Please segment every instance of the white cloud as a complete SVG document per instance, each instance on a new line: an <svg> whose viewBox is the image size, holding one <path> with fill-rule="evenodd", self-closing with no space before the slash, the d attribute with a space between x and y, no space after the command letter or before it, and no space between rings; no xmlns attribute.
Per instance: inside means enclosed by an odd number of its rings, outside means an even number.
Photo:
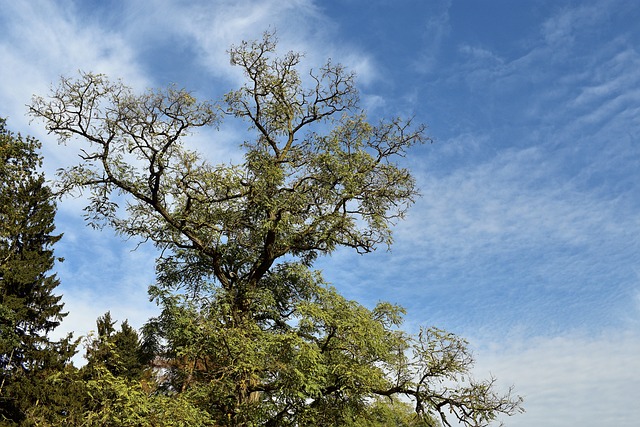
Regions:
<svg viewBox="0 0 640 427"><path fill-rule="evenodd" d="M62 216L57 232L65 232L62 240L56 245L55 252L56 256L65 258L64 262L56 266L55 270L61 283L54 293L62 296L64 311L69 313L60 326L51 333L53 340L74 332L74 337L85 336L91 331L95 331L95 323L98 316L110 311L113 319L120 322L127 319L134 328L140 328L149 318L158 314L158 310L154 303L149 302L147 292L148 286L154 282L154 263L157 253L151 245L142 245L135 250L136 241L124 241L108 229L101 231L88 228L80 218L71 219ZM82 363L83 350L79 348L79 352L74 359L75 364Z"/></svg>
<svg viewBox="0 0 640 427"><path fill-rule="evenodd" d="M624 92L630 87L637 86L640 81L640 75L634 70L640 67L640 54L632 48L622 48L622 50L607 53L614 56L592 70L593 76L591 81L581 88L580 94L573 99L570 105L573 107L579 107L583 106L606 99Z"/></svg>
<svg viewBox="0 0 640 427"><path fill-rule="evenodd" d="M464 44L459 47L459 51L467 56L473 60L481 62L502 64L504 61L503 59L493 52L487 49L482 47Z"/></svg>
<svg viewBox="0 0 640 427"><path fill-rule="evenodd" d="M34 126L28 126L27 107L33 95L45 95L61 76L73 76L80 70L105 73L114 78L122 78L133 87L145 88L147 80L142 74L136 62L133 50L122 37L98 27L89 25L76 15L71 3L58 4L54 2L42 1L22 2L0 1L0 7L3 11L4 33L0 40L0 54L4 63L0 70L0 80L7 83L0 88L1 115L9 117L9 128L34 136L42 141L47 175L51 178L55 169L68 160L68 156L53 143L54 137L48 136L39 122L34 122Z"/></svg>
<svg viewBox="0 0 640 427"><path fill-rule="evenodd" d="M444 0L430 4L430 12L424 23L423 38L421 41L421 48L416 54L416 58L414 65L416 71L427 74L432 72L438 65L438 58L445 40L450 35L451 29L449 12L452 2L451 0Z"/></svg>
<svg viewBox="0 0 640 427"><path fill-rule="evenodd" d="M554 46L562 46L566 48L571 45L575 38L575 34L582 27L589 26L603 17L603 10L607 10L601 5L581 5L581 7L572 8L568 8L548 19L542 26L541 33L547 43Z"/></svg>
<svg viewBox="0 0 640 427"><path fill-rule="evenodd" d="M554 158L543 146L539 147L505 151L489 161L470 168L461 168L445 177L423 175L419 177L423 195L410 215L410 222L403 222L398 227L399 236L422 241L425 245L462 256L480 249L500 250L500 245L538 245L545 242L579 245L594 237L604 228L618 236L628 232L625 226L619 223L619 210L614 201L595 199L589 194L582 194L575 189L571 181L558 181L554 179L562 169L562 159Z"/></svg>
<svg viewBox="0 0 640 427"><path fill-rule="evenodd" d="M637 404L637 391L640 385L640 336L622 331L609 331L604 335L593 337L575 334L525 340L510 339L487 345L476 351L477 363L475 371L480 379L492 373L503 387L514 385L517 393L524 397L526 413L505 419L505 424L511 427L566 426L599 427L606 425L621 427L634 427L640 415L640 408ZM471 338L472 343L479 342Z"/></svg>
<svg viewBox="0 0 640 427"><path fill-rule="evenodd" d="M120 77L133 84L147 81L141 76L136 64L133 50L122 37L117 34L96 26L88 26L75 12L70 4L62 5L47 1L17 2L2 1L3 11L9 17L5 37L2 42L4 48L21 68L4 71L11 74L12 82L20 81L20 70L37 70L40 74L40 83L50 81L52 76L69 74L81 69L105 73L115 78Z"/></svg>
<svg viewBox="0 0 640 427"><path fill-rule="evenodd" d="M339 43L335 38L335 24L327 20L315 3L308 0L300 0L284 2L276 0L226 2L222 1L199 1L187 3L159 0L148 3L150 11L141 12L138 5L132 8L137 17L135 24L126 30L132 37L156 38L174 36L186 42L197 56L196 61L213 76L225 78L236 84L244 82L240 70L229 66L228 50L230 46L245 40L259 39L265 31L276 31L279 39L279 48L283 51L293 50L305 53L307 63L315 67L325 62L328 57L338 58L365 79L374 74L369 58L359 53L354 49Z"/></svg>
<svg viewBox="0 0 640 427"><path fill-rule="evenodd" d="M541 145L537 147L505 150L483 162L466 164L446 173L431 173L429 163L417 172L422 195L405 220L395 227L395 242L391 253L381 252L361 257L342 250L319 264L330 280L349 297L370 305L381 299L399 303L409 308L408 325L410 331L417 324L435 324L463 334L494 328L504 331L521 328L528 334L545 334L577 327L598 331L613 325L628 325L640 319L638 311L629 312L629 286L635 286L640 223L632 190L617 193L594 191L592 185L585 187L584 181L592 180L598 168L612 168L604 155L603 164L592 164L584 175L567 174L565 168L572 151L571 147L565 152ZM470 154L464 150L443 151L431 161L437 163L442 156L454 163Z"/></svg>

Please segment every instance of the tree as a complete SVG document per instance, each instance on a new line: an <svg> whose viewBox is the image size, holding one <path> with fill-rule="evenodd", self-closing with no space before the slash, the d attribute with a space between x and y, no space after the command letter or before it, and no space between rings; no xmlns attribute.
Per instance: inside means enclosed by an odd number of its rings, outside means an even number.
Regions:
<svg viewBox="0 0 640 427"><path fill-rule="evenodd" d="M79 392L75 392L77 404L67 418L73 420L82 420L82 426L111 426L115 427L128 426L142 427L147 426L208 426L213 425L207 413L196 406L188 399L189 395L171 396L157 392L157 388L138 334L126 321L122 322L118 331L114 327L116 323L108 312L97 319L97 336L87 338L87 364L81 368L78 375L60 376L60 380L73 384Z"/></svg>
<svg viewBox="0 0 640 427"><path fill-rule="evenodd" d="M54 234L54 217L56 208L51 191L46 185L42 174L37 171L41 161L37 151L40 147L39 141L29 137L24 138L7 130L5 119L0 119L0 376L0 419L7 423L18 423L26 417L27 410L35 405L46 392L44 379L50 373L63 368L75 351L75 345L69 338L53 343L47 336L60 322L66 314L62 312L61 297L53 294L60 281L51 273L55 260L52 247L62 236Z"/></svg>
<svg viewBox="0 0 640 427"><path fill-rule="evenodd" d="M145 373L147 362L137 331L129 325L127 321L122 322L119 331L115 330L114 326L116 322L112 320L110 311L97 319L97 337L88 340L86 357L88 362L84 370L90 373L98 367L107 369L113 376L134 380L140 380Z"/></svg>
<svg viewBox="0 0 640 427"><path fill-rule="evenodd" d="M406 402L397 399L393 400L386 398L377 398L368 404L368 410L363 414L352 422L344 424L349 427L439 427L440 425L436 419L430 417L426 417L421 418L417 416L412 406Z"/></svg>
<svg viewBox="0 0 640 427"><path fill-rule="evenodd" d="M412 175L394 162L412 146L429 141L423 126L398 118L371 124L359 108L353 75L331 62L305 76L299 73L301 54L290 52L278 58L274 36L266 33L262 40L243 43L230 49L231 63L243 69L248 83L224 97L225 108L197 101L188 91L172 88L137 95L121 82L110 82L105 76L83 73L76 79L63 78L49 99L35 97L29 110L64 142L76 137L88 143L81 150L81 162L61 174L62 189L91 191L87 217L97 227L108 223L123 235L153 241L162 252L157 263L158 283L149 292L162 307L162 315L149 323L166 375L160 382L168 393L190 393L219 425L340 425L365 413L376 396L404 395L412 398L419 415L444 415L446 407L467 425L484 425L500 413L514 414L519 408L519 399L495 395L491 381L448 389L437 386L442 379L454 381L467 374L472 361L462 340L438 330L425 330L416 338L398 331L403 309L383 302L371 311L340 296L311 268L315 259L344 246L364 254L391 242L391 226L404 215L417 193ZM217 125L224 115L247 121L255 139L243 143L245 162L237 165L216 165L184 147L184 137L200 126ZM117 205L122 195L127 200L125 210Z"/></svg>

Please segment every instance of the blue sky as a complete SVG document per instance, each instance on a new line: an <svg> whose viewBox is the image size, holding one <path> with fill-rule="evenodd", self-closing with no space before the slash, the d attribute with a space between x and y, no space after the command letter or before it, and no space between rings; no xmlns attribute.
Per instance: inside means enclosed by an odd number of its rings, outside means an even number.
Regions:
<svg viewBox="0 0 640 427"><path fill-rule="evenodd" d="M0 1L0 112L12 130L38 137L44 144L45 170L51 179L56 169L74 161L73 147L60 147L38 121L30 123L25 110L33 94L44 95L60 75L73 76L78 70L103 72L141 90L176 83L202 98L216 99L241 83L240 71L231 67L225 52L231 44L258 37L265 29L277 29L281 48L305 51L305 64L316 67L329 57L357 72L362 101L372 119L403 114L427 124L435 143L414 149L403 162L415 173L422 195L405 220L396 226L394 248L363 257L341 250L317 263L327 278L347 296L368 305L386 299L407 307L406 328L414 330L420 325L437 325L468 338L476 355L478 376L496 375L504 386L513 385L525 398L526 414L506 420L509 426L634 426L640 416L637 400L640 376L640 131L640 4L634 0L535 1L507 0L177 1ZM56 251L67 260L57 268L67 309L71 312L60 330L86 334L105 310L138 326L156 311L147 301L146 288L153 280L154 248L123 241L109 230L93 231L82 222L82 199L65 199L59 203L58 229L66 234ZM210 128L192 137L188 142L222 163L241 159L236 145L249 137L239 125L229 122L218 132Z"/></svg>

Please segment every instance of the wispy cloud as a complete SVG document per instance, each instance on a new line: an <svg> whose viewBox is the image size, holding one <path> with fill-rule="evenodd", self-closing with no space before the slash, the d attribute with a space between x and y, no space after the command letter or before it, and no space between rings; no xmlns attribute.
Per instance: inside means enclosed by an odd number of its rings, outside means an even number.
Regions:
<svg viewBox="0 0 640 427"><path fill-rule="evenodd" d="M457 49L463 54L475 61L483 63L493 63L500 64L504 63L504 59L499 56L494 52L485 48L477 46L473 46L468 44L463 44Z"/></svg>
<svg viewBox="0 0 640 427"><path fill-rule="evenodd" d="M438 59L441 53L444 41L451 31L449 13L451 6L451 0L444 0L431 3L428 14L423 25L423 37L420 41L420 49L416 54L416 60L414 63L415 70L420 73L430 74L438 64Z"/></svg>
<svg viewBox="0 0 640 427"><path fill-rule="evenodd" d="M0 21L3 35L0 39L0 53L3 59L3 65L0 69L0 79L5 83L0 93L1 116L9 116L9 123L14 129L28 129L27 105L34 94L44 95L61 76L73 76L80 70L109 74L113 79L121 78L136 87L143 88L147 86L147 79L142 73L135 58L134 51L123 38L100 27L87 26L75 12L74 4L45 1L21 2L0 1L3 12ZM69 158L53 144L44 144L45 169L49 177L53 177L53 171ZM29 128L28 133L44 142L53 140L44 130L42 126L34 125Z"/></svg>
<svg viewBox="0 0 640 427"><path fill-rule="evenodd" d="M164 38L178 40L192 55L190 59L210 77L224 78L235 86L243 81L240 70L230 67L227 51L230 46L245 40L259 39L265 31L277 31L281 51L293 50L305 53L305 60L310 66L317 67L329 57L337 58L360 76L363 81L370 81L376 77L376 66L371 63L371 59L354 48L335 39L336 25L323 14L315 2L307 0L298 0L285 2L274 0L255 1L245 0L231 3L222 1L195 1L187 4L164 0L146 1L143 14L138 3L129 6L130 13L135 14L136 21L123 30L131 40L141 37L145 39Z"/></svg>
<svg viewBox="0 0 640 427"><path fill-rule="evenodd" d="M30 83L48 82L50 75L70 74L79 69L87 69L108 74L115 78L121 77L132 84L147 80L140 73L133 55L133 51L125 40L117 34L99 27L88 27L74 12L72 4L59 4L43 1L31 2L3 2L3 24L5 35L0 43L5 51L19 65L19 69L3 68L13 82L22 82L20 71L39 71L38 79Z"/></svg>
<svg viewBox="0 0 640 427"><path fill-rule="evenodd" d="M597 5L593 4L586 4L573 8L566 8L553 16L544 22L541 28L541 34L547 44L557 47L559 46L566 48L574 43L576 34L583 28L592 26L603 18L603 9L602 4Z"/></svg>
<svg viewBox="0 0 640 427"><path fill-rule="evenodd" d="M99 231L87 227L79 217L77 211L67 215L64 211L57 215L57 232L64 233L63 239L55 246L56 256L65 258L64 262L58 264L56 268L57 275L61 283L54 293L62 296L64 311L69 313L60 326L52 332L51 337L55 339L72 332L75 338L88 335L92 331L96 330L96 318L110 310L114 320L121 322L127 319L134 328L139 328L150 318L158 314L158 309L154 303L149 302L147 292L148 286L154 282L154 262L158 252L150 245L143 245L138 247L135 241L125 241L110 230ZM83 364L83 352L82 347L74 359L75 364Z"/></svg>
<svg viewBox="0 0 640 427"><path fill-rule="evenodd" d="M621 217L632 221L631 211L627 211L614 200L606 200L575 189L573 181L563 181L563 158L553 158L557 154L541 146L517 150L506 150L489 161L471 168L462 168L445 177L430 177L427 170L420 178L423 195L411 219L416 222L413 227L405 230L406 224L400 224L399 233L406 232L408 236L424 235L425 244L446 247L455 252L464 254L477 250L479 245L492 245L504 240L506 236L511 236L524 244L538 245L541 239L571 245L578 245L591 240L593 234L604 228L609 232L619 235L627 232L629 224L620 223ZM428 218L438 218L437 222L429 223Z"/></svg>
<svg viewBox="0 0 640 427"><path fill-rule="evenodd" d="M514 337L477 350L476 355L478 363L476 369L479 377L485 377L490 373L496 376L503 385L515 384L517 393L525 398L525 414L504 420L505 424L514 427L585 425L605 424L626 427L635 426L640 415L640 408L636 402L637 389L640 385L640 361L637 356L640 352L640 337L636 334L622 332L592 337L575 334L521 341ZM592 419L595 413L598 420Z"/></svg>
<svg viewBox="0 0 640 427"><path fill-rule="evenodd" d="M610 98L612 94L616 95L627 91L629 87L636 87L640 81L640 75L634 71L640 67L640 55L636 50L630 47L624 47L620 50L609 53L611 58L603 58L602 62L591 70L593 77L580 88L580 92L572 101L570 105L575 108L589 106L604 99Z"/></svg>

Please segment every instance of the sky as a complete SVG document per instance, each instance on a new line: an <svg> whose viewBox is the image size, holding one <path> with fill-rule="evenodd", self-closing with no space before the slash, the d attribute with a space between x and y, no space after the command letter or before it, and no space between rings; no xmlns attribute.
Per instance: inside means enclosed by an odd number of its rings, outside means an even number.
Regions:
<svg viewBox="0 0 640 427"><path fill-rule="evenodd" d="M412 149L402 162L415 176L422 194L405 219L394 227L395 245L363 257L342 249L316 263L328 280L349 298L370 306L383 299L407 308L405 328L415 332L420 325L441 327L467 338L475 356L477 377L496 376L502 388L512 385L525 400L526 413L504 420L507 426L636 426L640 411L640 217L640 2L633 0L293 0L183 1L177 0L31 1L0 0L0 113L11 130L42 140L45 172L53 180L56 169L74 163L76 153L72 146L59 146L42 124L25 115L33 94L45 96L61 76L76 76L79 70L104 73L139 90L177 85L191 90L196 98L216 100L242 83L241 71L230 66L226 51L231 45L260 37L265 30L277 30L281 49L305 52L304 65L316 68L329 58L355 71L363 105L372 120L401 115L426 124L434 143ZM95 319L110 309L113 317L138 327L158 312L145 293L154 278L154 247L124 240L109 230L91 230L82 219L83 200L67 198L58 202L57 231L65 233L55 252L66 260L55 267L68 316L55 333L85 335L95 327ZM250 137L242 126L224 124L220 130L205 129L187 142L219 163L241 160L237 145Z"/></svg>

